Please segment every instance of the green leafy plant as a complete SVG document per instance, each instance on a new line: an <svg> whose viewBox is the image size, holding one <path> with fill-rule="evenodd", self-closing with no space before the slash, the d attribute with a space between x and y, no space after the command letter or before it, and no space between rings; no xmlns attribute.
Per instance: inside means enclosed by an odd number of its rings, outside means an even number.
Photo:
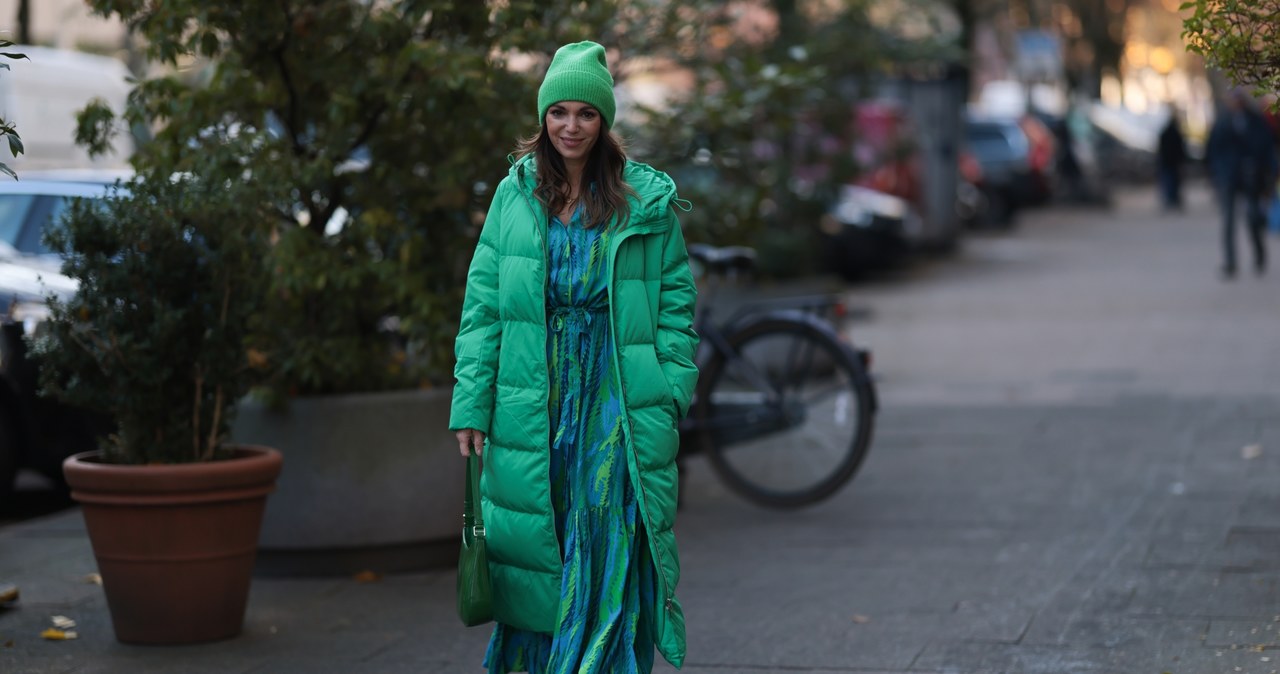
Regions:
<svg viewBox="0 0 1280 674"><path fill-rule="evenodd" d="M1183 21L1183 35L1189 51L1205 56L1206 64L1221 70L1235 84L1252 86L1257 93L1274 93L1280 90L1280 0L1195 0L1181 5L1181 10L1193 12Z"/></svg>
<svg viewBox="0 0 1280 674"><path fill-rule="evenodd" d="M14 125L0 117L0 138L6 141L11 154L16 157L24 152L24 147ZM22 59L30 59L25 54L10 52L0 52L0 57L13 60ZM10 176L15 179L17 178L15 171L4 162L0 162L0 172ZM14 43L4 40L0 40L0 49L11 47ZM10 70L10 65L0 61L0 69Z"/></svg>
<svg viewBox="0 0 1280 674"><path fill-rule="evenodd" d="M79 282L77 293L65 301L50 299L51 317L33 344L40 360L43 390L66 402L114 420L115 430L103 443L104 458L112 463L147 464L206 461L218 458L238 400L253 382L248 345L250 318L260 311L264 278L262 229L238 225L258 221L259 196L251 180L232 181L205 178L199 170L180 176L143 174L123 186L105 201L79 200L61 223L45 237L51 249L64 256L63 273ZM208 175L223 173L210 165Z"/></svg>

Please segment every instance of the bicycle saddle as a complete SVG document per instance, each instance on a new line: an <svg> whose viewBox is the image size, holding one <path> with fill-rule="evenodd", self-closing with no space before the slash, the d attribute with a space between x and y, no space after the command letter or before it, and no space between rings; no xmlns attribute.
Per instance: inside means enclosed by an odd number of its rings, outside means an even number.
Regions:
<svg viewBox="0 0 1280 674"><path fill-rule="evenodd" d="M702 264L709 272L722 273L738 270L748 271L754 268L756 260L756 251L750 247L740 246L714 247L708 244L692 244L687 247L690 257Z"/></svg>

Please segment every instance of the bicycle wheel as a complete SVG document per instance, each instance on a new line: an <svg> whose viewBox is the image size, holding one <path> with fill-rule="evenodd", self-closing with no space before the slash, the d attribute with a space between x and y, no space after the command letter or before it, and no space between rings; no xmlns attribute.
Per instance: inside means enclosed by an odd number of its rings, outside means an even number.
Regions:
<svg viewBox="0 0 1280 674"><path fill-rule="evenodd" d="M802 320L771 318L750 325L728 337L731 354L719 353L706 365L697 419L699 442L718 474L734 492L763 506L793 508L814 504L832 495L855 474L867 452L872 432L872 385L859 359L830 334Z"/></svg>

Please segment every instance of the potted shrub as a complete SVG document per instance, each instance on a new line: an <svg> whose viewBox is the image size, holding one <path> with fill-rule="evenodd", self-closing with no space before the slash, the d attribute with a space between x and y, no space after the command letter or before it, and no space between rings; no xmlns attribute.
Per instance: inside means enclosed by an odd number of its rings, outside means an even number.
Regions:
<svg viewBox="0 0 1280 674"><path fill-rule="evenodd" d="M114 431L101 440L99 450L68 457L63 468L74 498L81 503L118 640L133 643L193 643L232 637L241 630L263 509L281 466L280 453L266 447L229 445L226 441L235 406L252 381L245 341L250 318L260 306L263 244L260 230L243 224L255 221L253 186L214 178L222 172L213 166L182 175L154 174L133 179L103 203L79 202L46 238L51 248L64 256L63 273L79 282L71 299L50 298L51 317L36 339L45 391L111 419Z"/></svg>
<svg viewBox="0 0 1280 674"><path fill-rule="evenodd" d="M260 541L259 569L283 573L349 572L371 567L385 572L455 560L464 475L447 424L456 330L466 269L490 191L508 167L504 154L533 121L535 81L529 74L503 68L500 55L509 50L544 51L546 35L526 7L495 8L489 3L330 0L253 6L229 0L144 3L92 0L95 10L131 25L154 60L177 67L140 81L124 117L135 128L156 129L133 162L154 172L186 173L196 144L202 158L242 163L253 175L262 212L251 215L270 235L261 309L251 322L249 346L256 386L240 407L232 438L279 448L289 465L268 508ZM97 141L116 126L106 108L95 106L82 116L83 138ZM204 143L210 128L231 127L254 140L231 145ZM237 208L220 202L206 209Z"/></svg>

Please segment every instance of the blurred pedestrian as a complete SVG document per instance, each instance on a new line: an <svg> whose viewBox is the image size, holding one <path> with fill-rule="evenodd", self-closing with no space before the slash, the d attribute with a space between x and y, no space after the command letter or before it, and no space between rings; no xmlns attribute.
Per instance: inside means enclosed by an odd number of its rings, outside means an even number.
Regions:
<svg viewBox="0 0 1280 674"><path fill-rule="evenodd" d="M1221 205L1223 226L1222 233L1224 261L1221 271L1225 279L1234 278L1237 270L1235 244L1235 207L1238 195L1244 198L1246 210L1246 225L1252 245L1255 272L1260 275L1265 272L1267 261L1264 208L1275 183L1277 172L1277 153L1273 131L1242 89L1233 89L1226 98L1224 108L1212 127L1206 148L1206 163Z"/></svg>
<svg viewBox="0 0 1280 674"><path fill-rule="evenodd" d="M1069 109L1064 115L1051 123L1051 130L1055 139L1056 151L1056 167L1058 175L1062 180L1068 198L1073 201L1085 201L1087 196L1084 184L1084 177L1080 162L1075 148L1075 138L1070 126L1070 117L1074 113Z"/></svg>
<svg viewBox="0 0 1280 674"><path fill-rule="evenodd" d="M698 373L692 361L697 339L692 326L695 292L683 237L673 206L684 206L669 175L627 158L612 129L616 104L603 46L589 41L564 45L554 55L538 94L539 133L521 143L509 175L499 184L471 263L456 350L456 378L450 423L463 455L483 452L483 502L496 622L484 661L491 674L518 671L557 673L650 672L655 649L678 668L685 654L684 617L674 593L680 572L673 527L677 497L677 422L688 410Z"/></svg>
<svg viewBox="0 0 1280 674"><path fill-rule="evenodd" d="M1163 207L1167 210L1182 210L1183 206L1181 191L1183 165L1188 157L1185 140L1181 128L1177 110L1170 108L1169 117L1159 136L1157 156L1158 160L1158 175Z"/></svg>

